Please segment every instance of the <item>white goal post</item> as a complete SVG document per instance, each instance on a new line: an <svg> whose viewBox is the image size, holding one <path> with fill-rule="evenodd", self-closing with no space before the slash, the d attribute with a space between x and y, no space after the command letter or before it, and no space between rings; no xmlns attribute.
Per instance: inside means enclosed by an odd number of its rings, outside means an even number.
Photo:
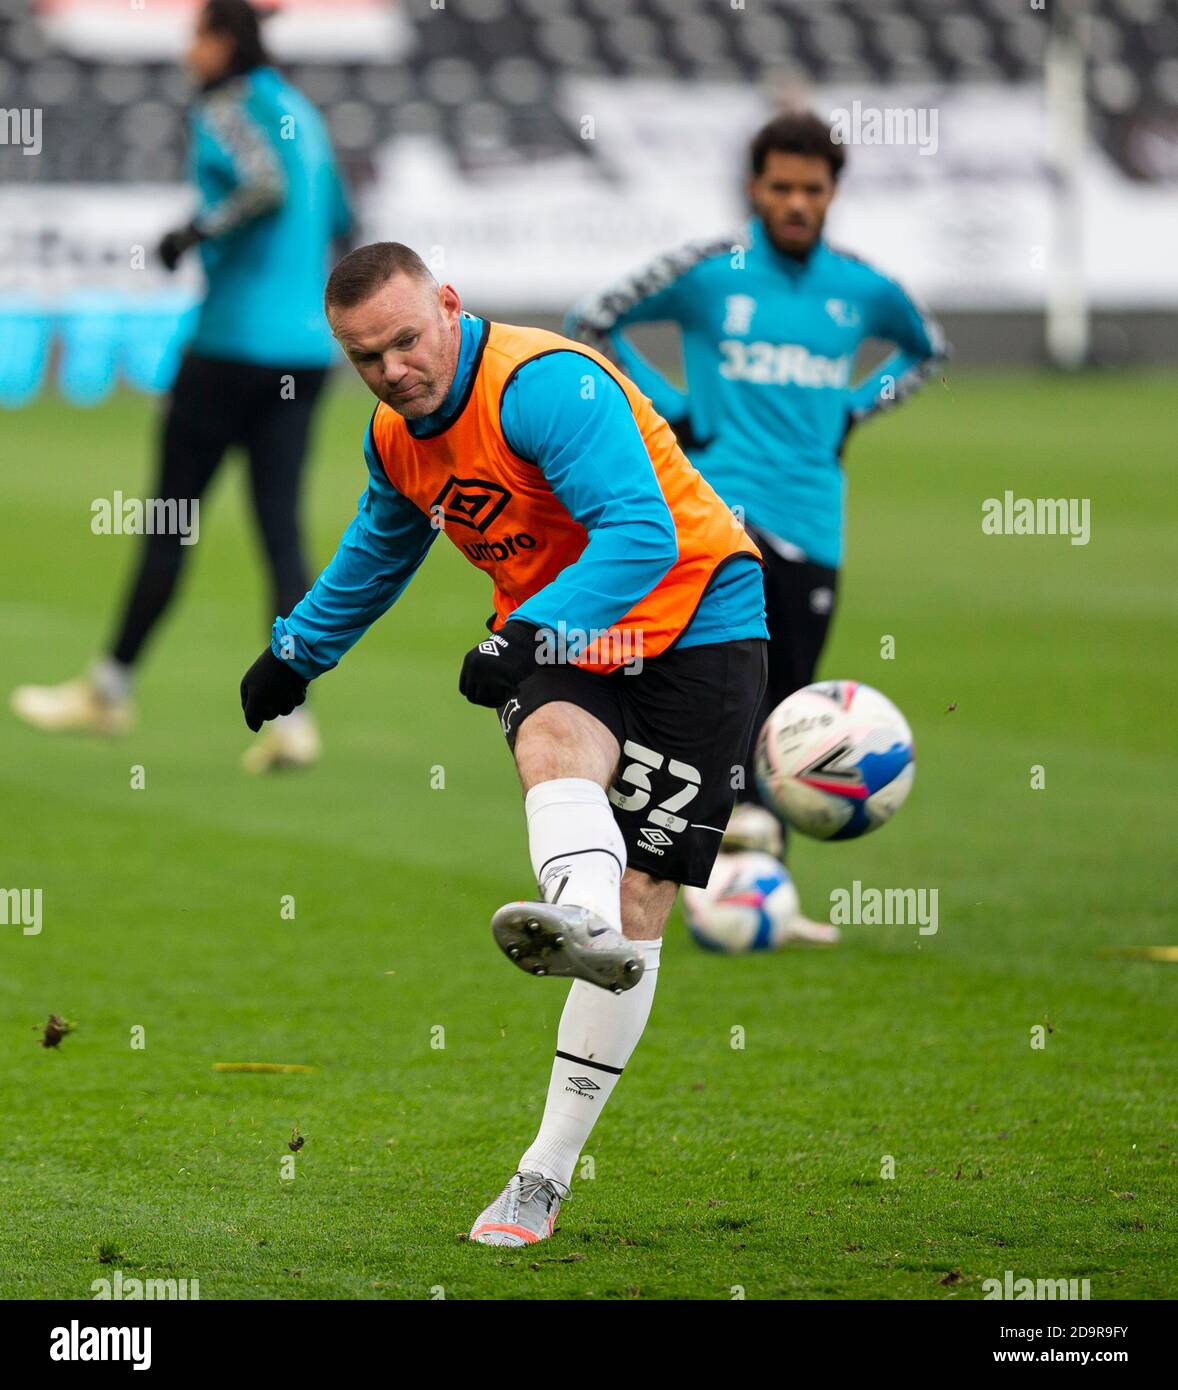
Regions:
<svg viewBox="0 0 1178 1390"><path fill-rule="evenodd" d="M1052 211L1052 244L1049 258L1045 312L1045 337L1048 355L1054 366L1076 369L1089 360L1090 312L1084 268L1083 192L1082 182L1086 126L1085 63L1084 36L1087 0L1053 0L1050 10L1050 28L1045 65L1045 102L1048 126L1048 148L1053 180Z"/></svg>

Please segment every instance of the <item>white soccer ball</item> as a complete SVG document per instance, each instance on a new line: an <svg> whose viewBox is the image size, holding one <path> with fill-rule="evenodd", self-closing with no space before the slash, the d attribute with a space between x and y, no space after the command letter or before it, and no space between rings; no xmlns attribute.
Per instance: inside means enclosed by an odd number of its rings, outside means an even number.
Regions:
<svg viewBox="0 0 1178 1390"><path fill-rule="evenodd" d="M689 887L684 888L684 912L689 931L696 941L707 949L732 954L774 949L783 944L789 924L799 911L798 894L786 867L771 855L760 852L720 853L705 888Z"/></svg>
<svg viewBox="0 0 1178 1390"><path fill-rule="evenodd" d="M854 839L884 824L907 799L915 773L912 731L896 706L874 688L852 681L826 681L798 689L772 711L760 731L755 756L756 777L763 796L794 828L818 840Z"/></svg>

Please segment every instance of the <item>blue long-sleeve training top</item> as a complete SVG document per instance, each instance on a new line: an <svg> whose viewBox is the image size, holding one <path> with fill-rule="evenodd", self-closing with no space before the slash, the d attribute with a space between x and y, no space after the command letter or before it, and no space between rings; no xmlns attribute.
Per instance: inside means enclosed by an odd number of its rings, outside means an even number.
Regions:
<svg viewBox="0 0 1178 1390"><path fill-rule="evenodd" d="M842 561L846 485L840 459L848 428L912 393L946 350L941 329L893 280L857 258L820 241L804 259L787 255L774 248L759 218L742 231L708 242L695 243L665 256L632 277L575 305L566 319L565 332L612 356L669 421L688 420L699 447L690 449L692 460L725 501L785 555L836 568ZM638 322L674 321L681 331L687 390L682 392L665 379L628 340L625 329ZM898 349L860 383L851 384L854 354L867 337L891 341Z"/></svg>
<svg viewBox="0 0 1178 1390"><path fill-rule="evenodd" d="M540 468L555 497L589 533L586 547L558 576L519 606L511 616L545 628L590 632L607 630L660 582L676 559L675 527L641 434L624 395L607 372L582 353L553 351L524 364L514 375L502 400L501 425L510 449ZM271 649L308 680L333 668L365 631L397 601L439 534L430 517L395 488L378 459L370 421L363 446L369 482L332 560L288 618L274 621ZM675 644L680 647L766 636L761 565L743 553L721 568L709 584L692 619ZM435 434L451 423L466 401L484 327L483 320L464 313L456 374L442 406L431 416L407 423L413 435Z"/></svg>
<svg viewBox="0 0 1178 1390"><path fill-rule="evenodd" d="M323 314L322 303L332 239L346 234L353 218L323 119L309 100L271 68L261 66L202 95L190 112L189 168L201 196L195 220L207 239L199 246L208 286L191 349L199 354L260 365L322 367L336 359L337 350Z"/></svg>

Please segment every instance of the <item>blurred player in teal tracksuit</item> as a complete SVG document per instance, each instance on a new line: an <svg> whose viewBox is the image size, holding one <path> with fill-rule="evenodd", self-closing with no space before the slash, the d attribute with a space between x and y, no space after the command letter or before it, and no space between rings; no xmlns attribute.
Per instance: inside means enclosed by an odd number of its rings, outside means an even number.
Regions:
<svg viewBox="0 0 1178 1390"><path fill-rule="evenodd" d="M275 611L288 614L309 587L299 525L300 488L312 417L336 350L321 305L333 239L347 234L352 217L323 121L309 101L268 64L257 12L244 0L206 0L185 61L201 88L190 112L189 167L200 198L195 217L163 238L158 254L169 271L197 247L208 282L194 337L183 360L163 424L159 470L152 495L164 499L198 499L229 448L240 444L248 455L252 496L269 569ZM188 549L178 534L144 536L137 573L107 649L82 678L53 687L22 687L13 694L13 709L28 722L49 731L122 732L133 722L132 679L144 646L174 595ZM318 754L318 734L308 714L302 710L272 727L244 756L252 771L310 763Z"/></svg>
<svg viewBox="0 0 1178 1390"><path fill-rule="evenodd" d="M823 239L823 226L846 156L825 123L810 113L790 113L771 121L752 141L748 191L755 215L746 229L667 254L637 274L579 303L569 314L564 331L609 351L676 429L693 462L732 508L738 509L764 556L770 677L760 720L792 691L812 682L834 609L843 549L846 481L840 457L851 428L913 392L945 350L942 332L894 280ZM681 330L687 390L674 388L629 342L624 331L634 323L673 321ZM726 842L728 847L781 850L781 831L759 802L750 761ZM851 383L855 353L867 337L891 341L897 350L858 384Z"/></svg>

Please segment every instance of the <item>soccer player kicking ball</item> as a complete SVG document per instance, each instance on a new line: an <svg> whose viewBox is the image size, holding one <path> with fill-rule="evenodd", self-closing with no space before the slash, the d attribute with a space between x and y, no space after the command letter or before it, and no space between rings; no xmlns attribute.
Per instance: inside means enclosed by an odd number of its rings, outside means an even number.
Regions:
<svg viewBox="0 0 1178 1390"><path fill-rule="evenodd" d="M463 661L458 689L473 703L496 709L521 779L538 900L508 903L493 914L492 934L509 959L533 974L571 977L541 1127L503 1191L475 1221L470 1238L483 1244L523 1246L550 1236L582 1147L645 1028L657 980L662 932L680 884L706 885L732 804L733 769L742 763L765 685L766 633L760 558L753 541L679 449L672 431L634 384L597 353L550 332L489 322L464 312L454 287L438 284L415 252L394 242L357 249L335 267L324 301L331 329L378 403L365 435L368 487L332 561L289 616L275 621L271 643L245 675L240 689L246 722L254 731L302 703L309 681L329 670L399 596L441 531L494 583L493 633L474 644Z"/></svg>
<svg viewBox="0 0 1178 1390"><path fill-rule="evenodd" d="M565 331L612 353L673 426L704 476L745 520L764 557L769 646L767 690L756 728L787 695L811 682L832 621L842 555L846 484L841 458L851 428L911 394L946 351L941 331L892 279L823 239L824 222L845 163L845 150L818 116L798 111L771 120L752 140L747 191L755 215L746 229L669 253L637 274L573 307ZM750 752L739 803L726 833L725 848L783 851L782 828L759 800ZM627 339L626 329L637 322L676 322L682 334L687 392L664 380ZM850 383L855 353L866 338L890 340L898 350L858 384ZM836 941L837 929L798 917L792 931L803 940Z"/></svg>

